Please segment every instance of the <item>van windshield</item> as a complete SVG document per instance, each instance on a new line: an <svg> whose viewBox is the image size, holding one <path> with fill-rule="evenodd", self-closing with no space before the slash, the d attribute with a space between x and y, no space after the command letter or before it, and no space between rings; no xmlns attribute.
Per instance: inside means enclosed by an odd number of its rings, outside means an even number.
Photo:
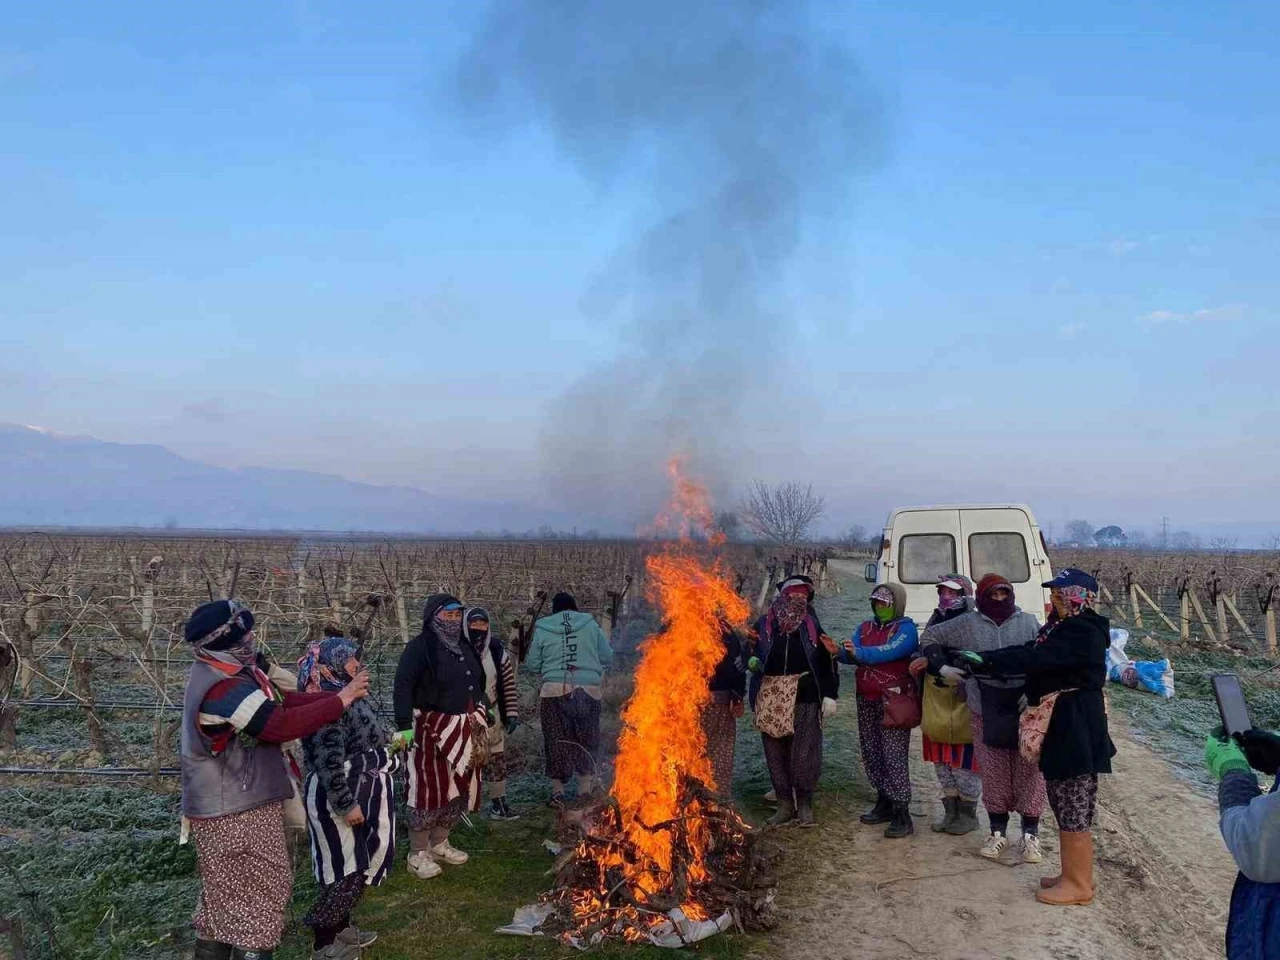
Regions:
<svg viewBox="0 0 1280 960"><path fill-rule="evenodd" d="M899 574L902 584L934 584L945 575L957 571L955 539L949 534L919 534L903 536L899 543Z"/></svg>
<svg viewBox="0 0 1280 960"><path fill-rule="evenodd" d="M989 573L998 574L1014 584L1027 582L1031 578L1029 560L1024 538L1020 533L1003 532L999 533L975 533L968 538L971 575L976 582Z"/></svg>

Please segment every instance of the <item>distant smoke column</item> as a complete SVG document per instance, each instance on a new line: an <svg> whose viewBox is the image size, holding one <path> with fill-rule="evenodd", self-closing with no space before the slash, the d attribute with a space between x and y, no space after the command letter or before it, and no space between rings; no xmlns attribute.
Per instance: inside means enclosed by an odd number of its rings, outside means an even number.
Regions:
<svg viewBox="0 0 1280 960"><path fill-rule="evenodd" d="M564 353L567 387L542 428L540 453L550 487L568 506L602 512L651 512L666 490L664 463L674 451L689 456L689 469L722 492L743 464L748 431L743 421L748 393L763 398L801 373L788 365L785 345L795 323L776 289L806 227L839 215L852 176L879 153L880 108L846 50L819 35L804 4L742 0L704 4L682 0L494 0L457 73L459 97L466 116L546 123L567 154L602 183L644 183L648 196L637 216L646 224L617 250L583 300L587 310L619 324L619 356L604 369L575 368L572 350Z"/></svg>

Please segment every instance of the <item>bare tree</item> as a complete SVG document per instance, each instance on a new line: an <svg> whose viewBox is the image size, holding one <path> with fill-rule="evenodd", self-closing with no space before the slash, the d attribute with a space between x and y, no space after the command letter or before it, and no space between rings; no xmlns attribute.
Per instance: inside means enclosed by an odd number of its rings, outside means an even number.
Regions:
<svg viewBox="0 0 1280 960"><path fill-rule="evenodd" d="M1202 543L1200 536L1184 530L1182 531L1175 531L1171 538L1170 543L1175 550L1184 551L1195 551L1201 549Z"/></svg>
<svg viewBox="0 0 1280 960"><path fill-rule="evenodd" d="M1067 543L1082 546L1092 546L1094 542L1094 528L1092 524L1083 520L1072 520L1065 527L1064 535Z"/></svg>
<svg viewBox="0 0 1280 960"><path fill-rule="evenodd" d="M846 545L851 549L858 549L864 546L868 541L867 531L864 525L860 524L854 524L845 535L844 540Z"/></svg>
<svg viewBox="0 0 1280 960"><path fill-rule="evenodd" d="M762 538L784 546L793 546L802 542L811 528L825 514L825 499L814 492L812 486L789 482L774 486L758 480L753 482L744 497L739 513L743 525Z"/></svg>

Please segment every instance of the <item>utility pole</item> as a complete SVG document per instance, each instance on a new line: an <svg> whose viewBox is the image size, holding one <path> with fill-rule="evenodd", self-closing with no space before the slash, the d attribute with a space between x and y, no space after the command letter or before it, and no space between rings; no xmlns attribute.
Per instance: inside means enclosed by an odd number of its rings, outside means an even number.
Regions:
<svg viewBox="0 0 1280 960"><path fill-rule="evenodd" d="M1161 540L1162 549L1168 550L1168 531L1170 522L1169 518L1167 516L1162 517L1161 524L1162 533Z"/></svg>

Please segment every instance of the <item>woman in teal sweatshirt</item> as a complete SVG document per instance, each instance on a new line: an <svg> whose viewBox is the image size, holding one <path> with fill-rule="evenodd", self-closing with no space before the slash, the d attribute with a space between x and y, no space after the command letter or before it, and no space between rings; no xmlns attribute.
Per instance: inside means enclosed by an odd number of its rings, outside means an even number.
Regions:
<svg viewBox="0 0 1280 960"><path fill-rule="evenodd" d="M540 716L544 738L547 775L552 783L552 806L562 804L567 778L577 773L579 796L591 793L599 742L603 672L612 659L612 650L603 631L591 615L578 611L575 599L567 593L559 593L552 599L552 614L537 621L526 661L527 668L541 675Z"/></svg>

